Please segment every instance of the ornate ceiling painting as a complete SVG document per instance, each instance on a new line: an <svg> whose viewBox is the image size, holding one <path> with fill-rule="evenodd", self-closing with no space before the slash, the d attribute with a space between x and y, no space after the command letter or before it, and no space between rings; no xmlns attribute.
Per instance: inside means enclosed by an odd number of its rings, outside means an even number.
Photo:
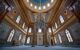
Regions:
<svg viewBox="0 0 80 50"><path fill-rule="evenodd" d="M56 0L23 0L24 4L25 2L26 7L35 12L45 12L49 10L53 7L56 2Z"/></svg>

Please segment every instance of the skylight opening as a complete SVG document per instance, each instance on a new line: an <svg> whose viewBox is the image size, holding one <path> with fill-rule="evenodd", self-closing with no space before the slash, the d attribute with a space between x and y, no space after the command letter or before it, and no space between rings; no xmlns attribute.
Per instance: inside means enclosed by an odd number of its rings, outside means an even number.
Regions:
<svg viewBox="0 0 80 50"><path fill-rule="evenodd" d="M50 3L47 3L47 7L50 7Z"/></svg>
<svg viewBox="0 0 80 50"><path fill-rule="evenodd" d="M39 10L43 9L41 7L41 6L39 6Z"/></svg>
<svg viewBox="0 0 80 50"><path fill-rule="evenodd" d="M34 9L37 9L37 6L34 6Z"/></svg>
<svg viewBox="0 0 80 50"><path fill-rule="evenodd" d="M46 6L43 6L43 9L46 9Z"/></svg>

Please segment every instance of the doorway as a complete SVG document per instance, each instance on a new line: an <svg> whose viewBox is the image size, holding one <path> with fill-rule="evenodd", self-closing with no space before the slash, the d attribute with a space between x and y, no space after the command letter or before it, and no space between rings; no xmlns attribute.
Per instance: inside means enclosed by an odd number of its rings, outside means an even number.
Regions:
<svg viewBox="0 0 80 50"><path fill-rule="evenodd" d="M37 33L37 44L38 46L42 46L43 44L43 34L41 33Z"/></svg>

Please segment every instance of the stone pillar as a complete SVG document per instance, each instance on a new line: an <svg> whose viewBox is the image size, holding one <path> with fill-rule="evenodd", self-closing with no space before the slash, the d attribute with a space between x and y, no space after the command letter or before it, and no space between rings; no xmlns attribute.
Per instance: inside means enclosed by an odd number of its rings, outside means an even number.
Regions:
<svg viewBox="0 0 80 50"><path fill-rule="evenodd" d="M43 34L44 32L43 37L43 42L46 47L48 46L47 35L47 28L45 23L45 26L43 30Z"/></svg>
<svg viewBox="0 0 80 50"><path fill-rule="evenodd" d="M33 48L36 44L36 27L35 23L33 29L33 33L32 38L33 36L32 41L32 46Z"/></svg>

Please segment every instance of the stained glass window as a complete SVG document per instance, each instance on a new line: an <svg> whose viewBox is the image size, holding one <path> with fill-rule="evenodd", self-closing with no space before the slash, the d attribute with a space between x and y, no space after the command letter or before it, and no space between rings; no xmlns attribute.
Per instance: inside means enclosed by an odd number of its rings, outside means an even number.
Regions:
<svg viewBox="0 0 80 50"><path fill-rule="evenodd" d="M62 43L61 35L59 33L58 35L60 43Z"/></svg>
<svg viewBox="0 0 80 50"><path fill-rule="evenodd" d="M15 32L14 28L10 33L10 34L7 41L10 42L11 42Z"/></svg>
<svg viewBox="0 0 80 50"><path fill-rule="evenodd" d="M64 19L63 16L60 15L59 19L60 17L60 22L63 23L64 23Z"/></svg>
<svg viewBox="0 0 80 50"><path fill-rule="evenodd" d="M65 32L69 42L73 42L73 40L71 36L69 31L66 29Z"/></svg>
<svg viewBox="0 0 80 50"><path fill-rule="evenodd" d="M16 20L17 23L19 23L21 18L19 15Z"/></svg>

